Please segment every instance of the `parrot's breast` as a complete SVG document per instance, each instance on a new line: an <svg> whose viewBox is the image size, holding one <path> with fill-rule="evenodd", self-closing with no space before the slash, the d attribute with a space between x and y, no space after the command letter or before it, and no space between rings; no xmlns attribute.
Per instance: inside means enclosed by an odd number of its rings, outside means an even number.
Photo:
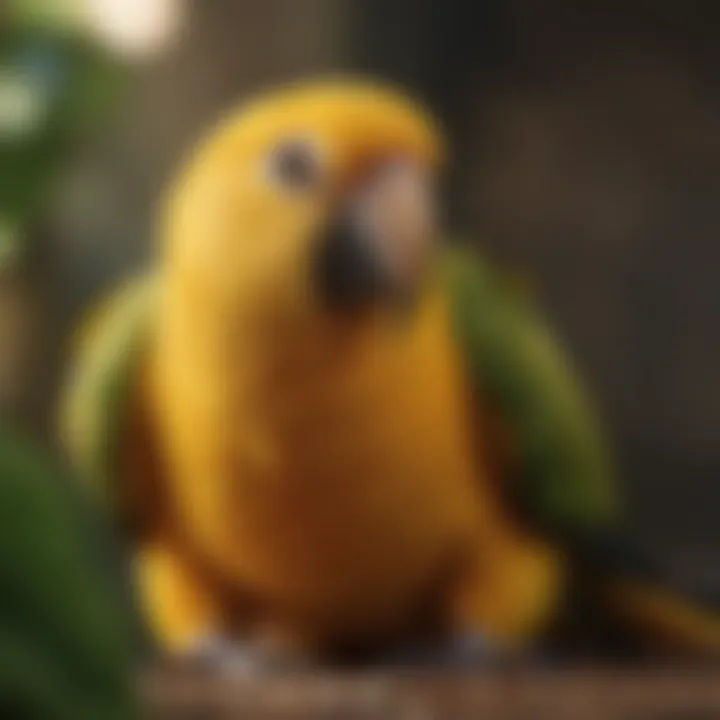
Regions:
<svg viewBox="0 0 720 720"><path fill-rule="evenodd" d="M367 343L352 362L314 369L302 375L302 383L278 377L246 394L246 402L225 403L221 416L197 405L189 418L176 406L174 443L179 460L173 481L179 484L180 511L205 554L246 587L280 607L292 607L299 615L341 629L394 623L469 546L479 522L478 467L459 364L450 335L443 302L429 302L411 326L382 333Z"/></svg>

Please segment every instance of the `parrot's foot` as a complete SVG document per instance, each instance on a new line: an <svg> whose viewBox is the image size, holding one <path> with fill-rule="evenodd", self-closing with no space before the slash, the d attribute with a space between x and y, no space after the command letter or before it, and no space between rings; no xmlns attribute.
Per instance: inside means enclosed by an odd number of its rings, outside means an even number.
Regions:
<svg viewBox="0 0 720 720"><path fill-rule="evenodd" d="M479 633L464 633L453 636L441 651L440 662L441 666L452 668L464 668L487 664L497 656L497 651L493 650L487 637Z"/></svg>
<svg viewBox="0 0 720 720"><path fill-rule="evenodd" d="M443 642L430 644L426 643L406 646L393 653L384 655L379 661L380 666L395 668L401 667L422 668L455 669L470 668L488 664L494 660L495 653L486 637L479 633L465 633L453 636Z"/></svg>
<svg viewBox="0 0 720 720"><path fill-rule="evenodd" d="M200 638L187 653L187 659L223 673L234 675L254 675L274 673L297 669L305 664L299 657L291 656L262 643L243 642L217 634L209 634Z"/></svg>
<svg viewBox="0 0 720 720"><path fill-rule="evenodd" d="M219 671L242 675L247 674L254 674L262 670L264 663L260 653L253 647L230 640L219 635L212 635L202 636L187 652L185 656L187 660Z"/></svg>

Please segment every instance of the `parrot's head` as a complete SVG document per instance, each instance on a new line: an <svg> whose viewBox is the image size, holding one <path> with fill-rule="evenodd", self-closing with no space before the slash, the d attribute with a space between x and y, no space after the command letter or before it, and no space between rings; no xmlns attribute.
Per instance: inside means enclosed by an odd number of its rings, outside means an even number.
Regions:
<svg viewBox="0 0 720 720"><path fill-rule="evenodd" d="M412 304L426 277L436 233L435 181L442 153L442 141L432 120L418 104L391 89L360 80L325 81L289 86L257 98L222 123L200 147L171 194L164 235L166 268L196 295L203 294L244 312L273 310L277 316L324 318L347 324L376 312Z"/></svg>

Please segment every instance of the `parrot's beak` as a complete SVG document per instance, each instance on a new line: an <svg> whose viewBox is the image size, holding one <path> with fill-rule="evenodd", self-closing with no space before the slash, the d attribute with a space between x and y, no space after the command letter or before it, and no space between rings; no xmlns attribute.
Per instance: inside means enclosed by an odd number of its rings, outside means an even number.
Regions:
<svg viewBox="0 0 720 720"><path fill-rule="evenodd" d="M406 162L388 162L378 167L342 197L316 248L313 278L322 302L332 311L339 313L354 313L383 302L405 305L414 298L422 281L435 232L435 205L430 180L421 168Z"/></svg>

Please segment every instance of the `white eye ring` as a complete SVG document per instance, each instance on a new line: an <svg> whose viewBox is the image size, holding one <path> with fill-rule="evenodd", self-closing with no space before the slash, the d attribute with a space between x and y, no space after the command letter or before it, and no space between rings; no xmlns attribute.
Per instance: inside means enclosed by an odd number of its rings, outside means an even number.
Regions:
<svg viewBox="0 0 720 720"><path fill-rule="evenodd" d="M322 171L321 155L320 150L316 143L311 140L302 138L296 138L283 141L273 149L268 159L268 176L272 182L294 191L306 191L314 189L320 182Z"/></svg>

